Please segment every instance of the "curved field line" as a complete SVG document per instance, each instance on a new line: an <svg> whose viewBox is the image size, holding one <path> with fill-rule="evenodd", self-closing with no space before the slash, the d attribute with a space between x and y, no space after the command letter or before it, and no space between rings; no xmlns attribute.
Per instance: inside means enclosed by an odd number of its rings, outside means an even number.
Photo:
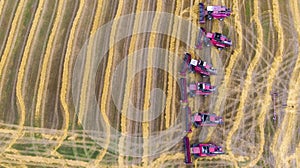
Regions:
<svg viewBox="0 0 300 168"><path fill-rule="evenodd" d="M234 16L236 30L238 35L237 44L237 46L233 54L234 55L231 55L229 64L227 68L226 67L226 71L224 79L224 84L219 88L220 94L218 97L215 107L216 107L214 111L215 113L219 113L221 106L222 100L225 95L227 90L226 89L229 85L231 72L236 61L238 56L239 56L242 51L243 38L242 35L242 27L240 17L240 12ZM233 124L232 128L228 134L226 141L226 146L227 150L226 151L234 162L234 165L237 166L236 159L231 150L231 146L232 137L235 132L238 128L240 121L241 120L236 120ZM238 2L239 1L235 0L233 2L233 11L239 11L239 7ZM239 119L240 115L244 114L243 113L239 113L236 118ZM212 132L208 132L210 133L208 137L210 136Z"/></svg>
<svg viewBox="0 0 300 168"><path fill-rule="evenodd" d="M254 3L254 13L252 17L254 22L255 22L257 30L257 39L256 52L254 57L250 64L246 74L247 74L246 80L245 81L245 85L242 92L241 97L240 103L238 107L238 113L243 113L239 117L243 118L244 114L243 111L246 109L244 109L250 86L252 85L252 82L253 72L259 60L259 59L262 55L263 50L262 46L263 38L263 30L261 22L259 18L259 9L258 11L259 6L259 2L257 1L253 1ZM265 142L264 133L264 125L265 117L267 112L267 108L264 108L260 113L258 119L260 134L260 143L259 150L258 154L255 159L251 161L248 165L250 167L254 167L261 157L263 152ZM269 95L266 95L265 98L269 98ZM266 100L262 102L264 102L271 103Z"/></svg>
<svg viewBox="0 0 300 168"><path fill-rule="evenodd" d="M171 108L172 96L174 95L172 94L173 88L173 76L171 75L173 70L174 62L174 58L173 60L172 55L169 55L168 68L169 73L168 76L167 96L166 100L165 121L166 121L165 125L167 130L170 126ZM173 28L170 45L169 49L172 53L175 51L176 47L176 38L175 38L177 33L178 21L176 18L174 21ZM174 15L177 16L179 15L181 7L181 5L178 0L177 2L176 0L176 6Z"/></svg>
<svg viewBox="0 0 300 168"><path fill-rule="evenodd" d="M278 40L280 43L277 51L276 56L274 59L274 63L272 64L272 68L270 74L274 74L273 75L269 75L269 77L271 76L275 76L276 71L272 71L273 67L273 65L277 68L282 61L283 50L284 44L283 36L284 36L282 28L280 24L280 15L279 4L277 0L273 0L275 1L272 1L273 12L274 22L274 26L278 33ZM276 163L276 165L280 165L280 162L281 164L283 158L280 157L281 150L280 152L278 149L278 143L277 141L279 137L280 132L283 131L281 126L281 129L278 129L275 134L272 142L270 147L275 159ZM269 79L268 77L268 81L273 79ZM283 126L283 123L280 125ZM285 119L287 116L284 117L284 118ZM270 93L265 93L268 94Z"/></svg>
<svg viewBox="0 0 300 168"><path fill-rule="evenodd" d="M233 2L233 11L235 11L237 12L234 17L234 23L238 37L236 45L236 47L233 54L230 56L230 60L228 65L226 68L225 72L224 81L222 85L218 88L218 92L219 94L216 101L214 111L217 115L220 113L223 101L226 96L228 85L229 87L231 73L236 61L238 57L242 51L243 39L242 34L242 27L240 19L240 15L238 2L239 1L235 0ZM204 141L209 141L214 129L209 129L207 136L207 139Z"/></svg>
<svg viewBox="0 0 300 168"><path fill-rule="evenodd" d="M298 53L296 64L293 70L289 84L289 92L288 97L287 104L295 104L294 108L288 108L291 106L289 106L285 109L286 113L280 128L280 134L282 131L283 135L282 136L284 137L282 142L281 142L279 147L280 155L279 157L283 160L283 164L288 164L283 166L291 167L289 165L289 158L287 157L288 151L287 151L290 145L292 138L291 140L296 124L296 119L297 115L296 114L297 110L296 110L299 106L297 102L297 99L299 95L300 90L299 86L300 82L299 72L300 64L300 54ZM293 16L296 26L297 33L298 35L298 39L300 39L299 35L300 35L299 27L300 25L299 21L297 17L299 17L299 13L298 15L299 10L298 3L294 1L294 10L295 11L291 10L294 17ZM274 141L279 141L276 139L274 139ZM287 127L283 126L287 125Z"/></svg>
<svg viewBox="0 0 300 168"><path fill-rule="evenodd" d="M292 78L291 78L289 86L290 86L287 104L295 104L295 108L286 108L286 113L281 126L280 130L283 134L282 136L284 137L282 142L281 142L278 150L280 151L280 156L279 156L282 160L284 165L281 166L283 166L290 167L289 162L290 158L291 159L297 158L295 156L291 155L292 156L287 156L289 147L292 139L293 132L295 128L296 124L297 111L296 110L299 106L296 102L297 98L298 98L300 90L299 86L300 82L299 72L300 64L300 57L298 57L296 65L292 74ZM285 127L283 126L288 125Z"/></svg>
<svg viewBox="0 0 300 168"><path fill-rule="evenodd" d="M166 155L168 154L162 154L158 159L153 162L152 162L151 166L148 167L160 167L166 160L170 161L168 160L179 160L177 159L183 160L184 158L184 154L182 153L175 153L177 154L172 154Z"/></svg>
<svg viewBox="0 0 300 168"><path fill-rule="evenodd" d="M16 30L18 26L19 25L17 25L22 11L24 6L24 0L22 0L20 1L15 13L14 18L12 22L11 27L7 41L5 47L4 51L1 57L0 66L0 82L3 83L1 82L5 79L2 78L2 72L6 63L6 61L8 58L9 54L11 50L12 45L14 38ZM1 89L0 90L2 90L2 85L0 85Z"/></svg>
<svg viewBox="0 0 300 168"><path fill-rule="evenodd" d="M205 161L209 161L219 159L223 160L230 161L231 164L233 161L230 156L226 155L218 155L214 157L199 158L197 158L194 162L194 167L198 167L198 161L205 160Z"/></svg>
<svg viewBox="0 0 300 168"><path fill-rule="evenodd" d="M133 65L133 61L132 57L128 57L127 64L127 75L125 87L124 96L124 100L122 104L121 115L121 133L125 133L125 135L127 131L126 126L127 122L127 118L126 116L128 108L129 102L130 93L132 84L132 80L129 78L131 74L132 76L133 70L129 67L134 67ZM138 31L137 19L135 19L133 27L132 35L129 46L129 52L128 50L129 55L133 53L134 51L137 39L137 35L134 35L134 33ZM122 155L119 155L118 160L119 165L120 167L124 167L124 159ZM118 146L120 150L124 144L124 138L126 138L122 135L120 138L120 139ZM142 6L142 4L139 0L136 7L136 13L137 13L141 12ZM121 6L117 8L121 10L122 10L122 6ZM115 27L114 31L116 29Z"/></svg>
<svg viewBox="0 0 300 168"><path fill-rule="evenodd" d="M66 166L67 165L75 167L80 166L84 167L88 167L88 163L86 162L74 160L61 159L49 158L37 156L32 156L20 155L8 154L4 154L4 158L10 159L13 160L17 160L21 162L26 164L26 162L29 163L31 162L36 163L43 163L47 165L55 164L62 165ZM66 163L66 165L63 164Z"/></svg>
<svg viewBox="0 0 300 168"><path fill-rule="evenodd" d="M0 75L1 81L5 79L2 78L2 71L6 62L7 59L12 46L12 44L14 37L15 32L18 26L17 24L24 7L24 1L20 1L16 11L15 16L12 23L11 28L7 42L5 48L4 52L1 58L0 67ZM19 124L21 128L18 129L17 135L15 135L11 141L1 153L5 152L5 151L11 147L22 134L23 127L25 119L25 117L24 112L23 114L21 110L21 115L20 119ZM21 106L20 108L22 108Z"/></svg>
<svg viewBox="0 0 300 168"><path fill-rule="evenodd" d="M86 106L85 105L86 97L87 85L89 72L91 61L91 56L92 48L91 50L93 40L90 39L88 43L88 48L86 62L84 71L83 82L80 97L80 106L78 116L78 118L82 118L83 114L83 112ZM93 20L92 28L90 33L90 37L91 36L96 32L98 27L99 27L99 19L101 15L102 7L102 0L100 1L98 1L96 13L94 17L94 22Z"/></svg>
<svg viewBox="0 0 300 168"><path fill-rule="evenodd" d="M16 93L17 100L19 105L20 113L20 119L19 123L20 127L18 130L17 137L12 140L8 146L8 148L7 149L11 147L21 135L23 130L23 126L25 122L25 118L26 112L24 99L22 93L22 87L24 76L25 69L29 55L31 46L33 41L34 37L40 18L40 17L44 3L44 0L41 0L36 10L32 24L28 37L25 48L23 54L22 59L19 70L17 78Z"/></svg>
<svg viewBox="0 0 300 168"><path fill-rule="evenodd" d="M67 136L69 123L69 113L68 104L66 96L67 96L68 83L69 73L68 75L69 69L69 62L71 55L73 44L74 39L75 35L75 31L77 27L78 22L81 16L83 7L84 5L84 0L80 0L79 3L79 7L74 20L73 22L73 26L72 26L68 41L66 55L65 53L65 58L63 70L62 82L60 98L64 112L64 118L63 135L58 141L58 143L51 152L52 154L56 152L56 151L62 144L62 143Z"/></svg>
<svg viewBox="0 0 300 168"><path fill-rule="evenodd" d="M47 69L49 61L51 56L51 52L53 45L53 43L57 30L60 20L63 7L64 1L60 0L58 5L57 12L54 22L54 24L51 30L51 31L47 44L46 50L44 56L43 65L42 63L42 68L40 76L40 80L38 90L37 100L36 104L35 119L37 122L40 118L40 114L42 101L45 88L45 82L47 74Z"/></svg>
<svg viewBox="0 0 300 168"><path fill-rule="evenodd" d="M4 2L6 1L2 0L0 2L0 16L1 16L4 5Z"/></svg>
<svg viewBox="0 0 300 168"><path fill-rule="evenodd" d="M148 116L148 112L145 112L149 109L150 103L150 94L146 94L149 93L150 93L152 85L152 73L153 69L151 68L147 68L146 72L146 76L145 93L143 110L144 110L143 120L145 121L149 118ZM143 131L143 154L144 156L148 154L148 150L149 146L148 146L149 126L149 122L144 122L142 123ZM149 48L153 48L155 47L156 39L156 32L151 32L150 37L149 44ZM147 65L149 67L151 67L153 63L152 57L153 53L153 50L150 49L148 54ZM159 15L155 15L152 25L152 30L156 30L158 26L159 19ZM158 0L157 3L156 8L156 12L161 12L162 10L162 1ZM143 158L145 162L143 162L143 166L148 166L148 162L143 156Z"/></svg>
<svg viewBox="0 0 300 168"><path fill-rule="evenodd" d="M295 152L296 158L296 164L298 168L300 165L300 141L297 147ZM299 78L298 80L300 80Z"/></svg>
<svg viewBox="0 0 300 168"><path fill-rule="evenodd" d="M80 107L78 116L80 117L83 113L84 109L86 108L85 101L87 100L86 95L88 85L87 87L87 85L89 78L90 69L91 65L92 49L93 45L93 41L91 38L88 43L87 50L86 61L84 70L83 81L80 97ZM94 20L92 26L91 33L90 31L90 36L93 36L96 32L100 25L99 20L100 22L101 13L103 9L103 1L101 0L99 0L97 6L96 15L95 13ZM103 158L106 153L107 149L105 149L101 152L103 153L98 154L94 162L97 165ZM104 118L104 121L108 124L109 124L105 111L102 110L102 105L101 108L101 112ZM107 133L108 137L106 141L107 141L107 146L109 143L110 131L111 130L107 129ZM102 104L106 106L106 102Z"/></svg>

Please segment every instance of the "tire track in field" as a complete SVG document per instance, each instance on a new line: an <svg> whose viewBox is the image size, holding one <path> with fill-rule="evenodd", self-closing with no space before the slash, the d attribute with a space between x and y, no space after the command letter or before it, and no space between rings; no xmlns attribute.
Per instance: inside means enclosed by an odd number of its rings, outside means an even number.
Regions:
<svg viewBox="0 0 300 168"><path fill-rule="evenodd" d="M278 49L275 56L274 61L272 65L272 68L268 77L268 84L271 79L269 79L271 75L272 76L275 77L277 69L272 71L273 67L279 67L281 62L282 62L283 57L282 59L283 52L284 42L283 38L284 36L282 28L280 24L280 16L279 3L277 0L273 0L272 2L273 12L274 22L274 26L278 33L278 38L279 44ZM283 122L281 125L281 129L277 129L270 147L272 152L275 159L275 163L276 165L280 165L280 162L281 164L283 160L282 159L284 158L280 158L280 152L282 151L278 151L278 141L279 135L282 130ZM271 86L270 86L266 89L270 90L269 87L271 88ZM265 93L268 94L269 94L269 92ZM286 118L287 116L283 117Z"/></svg>
<svg viewBox="0 0 300 168"><path fill-rule="evenodd" d="M300 65L300 55L298 51L298 55L296 63L292 73L291 78L289 84L289 92L287 102L288 106L289 105L285 110L286 113L280 128L280 133L282 132L283 133L282 137L284 137L282 142L281 142L279 147L280 155L279 157L283 159L283 164L288 164L286 165L281 165L284 166L290 167L289 162L290 159L294 159L293 155L291 155L289 159L289 157L287 157L288 153L289 145L291 143L293 132L296 126L297 116L297 109L299 109L299 105L298 105L297 101L299 97L300 87L299 89L300 81L299 71ZM299 9L298 2L294 0L292 5L290 6L294 6L294 9L290 11L292 11L293 18L297 32L298 36L298 42L300 38L300 27L299 29L300 23L298 19L299 15ZM296 151L294 155L297 156L297 152L298 148L296 148ZM273 140L278 142L278 138ZM300 163L296 161L297 165ZM291 106L295 106L292 109ZM287 125L287 127L284 126ZM300 147L300 142L299 145Z"/></svg>
<svg viewBox="0 0 300 168"><path fill-rule="evenodd" d="M24 75L26 66L29 56L32 43L40 18L42 10L44 4L44 0L41 0L39 3L35 13L31 28L29 33L25 48L22 57L22 59L17 77L16 94L17 100L19 105L20 115L19 123L20 127L18 130L17 135L10 143L7 148L7 149L11 147L17 140L22 134L23 128L25 121L25 117L26 113L25 104L22 92Z"/></svg>
<svg viewBox="0 0 300 168"><path fill-rule="evenodd" d="M219 115L222 107L223 107L224 103L225 102L223 102L227 95L227 88L229 87L230 79L233 67L234 66L237 59L242 51L243 41L241 19L240 21L241 14L239 9L239 5L237 0L234 0L233 3L233 11L236 11L236 14L234 16L234 23L236 30L236 32L238 37L236 45L236 47L233 53L230 57L229 63L225 70L225 73L224 80L222 84L218 89L219 96L218 94L215 105L214 112L217 115ZM213 132L213 129L209 129L208 133L207 134L207 139L204 141L209 141ZM230 152L231 156L232 156L231 150Z"/></svg>
<svg viewBox="0 0 300 168"><path fill-rule="evenodd" d="M149 117L148 111L150 108L150 94L149 94L153 85L152 81L152 77L153 69L151 68L147 68L146 73L145 95L144 99L143 114L143 119L144 121L148 121ZM147 66L147 67L151 67L153 63L152 57L154 53L153 52L152 48L154 48L156 43L157 36L156 32L151 31L150 35L149 46L150 49L148 53ZM149 145L148 141L149 133L149 122L144 122L142 123L143 131L143 144L144 154L143 152L144 158L149 153L148 151ZM158 13L158 15L156 14L152 23L152 27L151 30L157 30L158 26L160 12L162 12L162 1L158 0L156 6L156 13ZM143 163L147 164L142 166L148 166L148 158L147 161L143 158L144 162Z"/></svg>
<svg viewBox="0 0 300 168"><path fill-rule="evenodd" d="M57 30L60 20L63 7L64 3L65 2L61 0L58 5L57 12L54 22L47 44L46 50L44 56L41 73L40 75L40 79L37 96L37 100L35 110L35 121L39 121L40 119L40 114L43 97L45 89L45 82L47 75L47 71L53 45L53 43Z"/></svg>
<svg viewBox="0 0 300 168"><path fill-rule="evenodd" d="M172 58L172 55L169 55L168 64L168 72L169 70L168 77L167 96L166 100L165 117L165 125L167 130L170 126L171 111L171 107L172 99L175 99L171 96L173 96L172 91L173 93L173 82L174 82L172 74L174 63L174 58ZM173 27L171 35L170 47L169 48L170 53L174 53L176 49L176 37L178 25L178 19L174 19ZM174 15L178 17L181 9L181 2L177 1L176 0L176 5Z"/></svg>
<svg viewBox="0 0 300 168"><path fill-rule="evenodd" d="M62 81L61 90L60 99L64 113L64 120L63 133L64 131L62 138L61 136L59 141L58 139L58 143L51 152L51 153L55 153L57 149L61 146L64 140L67 136L68 132L68 128L70 119L70 114L68 106L67 97L68 85L69 85L68 81L69 77L69 64L72 51L73 47L74 37L75 39L75 34L78 23L79 20L82 14L83 7L85 2L85 0L80 0L79 3L79 7L76 14L75 18L72 24L73 24L71 29L68 41L67 48L64 60L63 71Z"/></svg>
<svg viewBox="0 0 300 168"><path fill-rule="evenodd" d="M0 91L1 91L3 87L2 85L4 80L2 76L3 75L2 73L10 52L11 50L13 41L15 37L17 27L19 26L17 25L22 12L24 7L24 0L21 0L19 3L15 13L14 18L12 22L11 27L7 41L5 47L4 51L1 57L0 66L0 78L1 82L0 87Z"/></svg>

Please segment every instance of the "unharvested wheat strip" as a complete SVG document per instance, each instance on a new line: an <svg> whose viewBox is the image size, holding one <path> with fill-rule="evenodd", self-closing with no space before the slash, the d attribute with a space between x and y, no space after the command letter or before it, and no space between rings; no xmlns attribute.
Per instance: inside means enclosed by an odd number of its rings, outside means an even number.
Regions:
<svg viewBox="0 0 300 168"><path fill-rule="evenodd" d="M121 117L121 133L122 133L126 134L127 132L126 128L127 120L126 114L128 109L129 100L132 82L130 78L133 72L132 68L130 67L133 67L133 61L134 61L130 55L127 59L127 74L125 88L124 96L124 100L122 104ZM139 21L137 17L134 22L132 35L129 47L129 55L133 53L135 49L137 39L137 35L134 35L134 33L138 31L138 23ZM138 1L136 8L136 13L140 13L142 9L142 5L141 1ZM119 165L120 167L124 166L124 159L122 155L119 155L118 160ZM124 144L124 138L126 138L122 135L120 138L120 139L118 146L120 150Z"/></svg>
<svg viewBox="0 0 300 168"><path fill-rule="evenodd" d="M173 79L172 73L174 64L174 60L172 57L172 55L169 55L168 66L168 72L169 70L168 79L167 95L166 102L165 117L166 125L165 125L167 130L170 126L171 108L172 99L173 83L174 82ZM169 49L170 51L170 53L174 53L176 48L176 38L178 23L178 19L175 18L174 22L173 27L172 35ZM176 6L174 15L177 16L179 15L181 7L181 2L177 1L176 2Z"/></svg>
<svg viewBox="0 0 300 168"><path fill-rule="evenodd" d="M17 99L19 106L20 113L19 126L17 135L9 144L7 149L11 147L16 141L20 136L22 134L23 128L25 121L25 116L26 112L24 100L22 93L22 87L24 76L25 69L27 61L29 56L30 50L38 24L43 6L44 4L44 0L41 0L36 10L30 31L28 37L27 41L23 54L22 59L19 70L17 79L16 94Z"/></svg>
<svg viewBox="0 0 300 168"><path fill-rule="evenodd" d="M51 52L53 45L53 43L57 30L60 20L64 2L63 0L59 1L57 13L54 22L54 24L51 31L47 44L46 50L43 58L44 58L42 66L42 68L40 76L40 80L38 90L36 107L35 116L35 121L39 121L40 119L40 115L41 107L43 96L45 89L45 83L47 72L48 64L51 56Z"/></svg>
<svg viewBox="0 0 300 168"><path fill-rule="evenodd" d="M283 52L284 43L283 36L284 36L282 28L280 22L280 15L279 4L277 0L273 0L272 3L273 10L274 26L275 28L278 33L278 39L277 41L279 42L278 49L276 53L276 55L274 59L274 64L273 62L272 66L273 68L273 65L277 67L281 65L278 65L282 62L282 58ZM271 152L273 153L275 161L276 161L276 165L281 165L282 161L283 158L280 158L280 152L282 152L278 150L278 142L279 134L283 131L282 128L276 130L273 140L270 147L271 148ZM274 72L271 71L268 77L275 75L276 71ZM285 125L282 122L281 127ZM265 93L268 94L270 93ZM285 117L287 117L286 115ZM268 79L269 81L269 78Z"/></svg>
<svg viewBox="0 0 300 168"><path fill-rule="evenodd" d="M8 58L9 54L11 50L12 45L15 35L16 30L18 26L17 26L22 10L24 6L24 0L21 0L19 3L19 4L15 13L14 18L12 22L11 27L9 34L4 51L1 57L0 66L0 82L3 83L2 81L4 80L2 77L2 72ZM3 85L0 85L0 90L2 90Z"/></svg>
<svg viewBox="0 0 300 168"><path fill-rule="evenodd" d="M80 100L79 117L83 115L83 111L85 110L86 106L85 102L87 99L86 94L88 87L87 85L89 80L89 76L91 64L92 55L93 41L91 38L88 43L86 59L84 70L83 81L82 87L81 89ZM90 36L93 36L96 32L100 25L99 20L100 22L101 13L103 9L103 1L101 0L99 0L97 6L96 14L95 14L93 23L92 28L90 34ZM104 156L106 152L106 149L104 149L97 157L95 161L96 165L97 164L101 161ZM103 116L106 123L109 124L105 111L103 112L101 108L101 112ZM108 146L109 142L110 130L107 129L107 136L108 134L107 144Z"/></svg>
<svg viewBox="0 0 300 168"><path fill-rule="evenodd" d="M149 110L150 102L150 94L146 94L149 93L150 93L152 84L152 73L153 69L149 68L148 68L146 74L145 94L144 101L144 108L143 106L144 114L143 112L144 116L143 117L144 121L147 121L149 117L147 110ZM143 154L144 158L142 159L146 162L143 162L144 165L142 166L148 166L148 161L145 161L146 155L148 155L148 151L149 145L148 141L149 133L149 122L144 122L142 123L143 129ZM146 67L151 67L153 63L152 56L153 58L153 51L154 50L150 49L155 47L156 39L156 32L151 32L150 36L149 45L150 51L149 49L147 63L148 66ZM159 15L155 15L152 25L152 30L157 30L158 26L159 19L160 13L162 10L162 1L157 0L157 4L156 11L158 14Z"/></svg>
<svg viewBox="0 0 300 168"><path fill-rule="evenodd" d="M67 50L65 56L63 71L61 91L60 98L64 112L64 121L63 132L64 130L63 136L59 139L58 143L51 152L52 153L56 152L56 151L62 144L64 140L67 136L68 132L69 120L69 112L67 98L66 98L68 86L69 85L68 83L69 73L68 75L69 69L69 62L71 55L74 39L75 35L75 31L77 27L78 22L81 16L83 7L84 5L84 0L80 0L79 3L79 7L74 20L73 23L69 37L67 46Z"/></svg>
<svg viewBox="0 0 300 168"><path fill-rule="evenodd" d="M237 12L236 13L234 17L234 23L238 37L236 45L236 47L233 54L230 56L230 60L228 65L225 71L224 81L220 87L219 86L218 91L219 95L217 96L216 105L215 103L214 113L219 114L221 110L222 105L222 101L223 102L227 92L226 88L228 88L230 81L231 72L236 61L242 51L243 40L242 33L242 27L241 23L240 18L241 13L240 12L238 3L240 3L236 0L234 0L233 3L233 11ZM210 128L207 135L207 139L204 141L209 141L213 132L212 128L211 130Z"/></svg>

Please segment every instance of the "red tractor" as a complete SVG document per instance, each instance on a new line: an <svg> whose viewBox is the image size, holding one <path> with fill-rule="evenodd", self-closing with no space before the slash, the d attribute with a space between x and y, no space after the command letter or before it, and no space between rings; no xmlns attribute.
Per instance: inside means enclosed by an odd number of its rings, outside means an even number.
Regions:
<svg viewBox="0 0 300 168"><path fill-rule="evenodd" d="M217 126L219 124L223 124L223 118L219 116L216 116L216 114L210 114L197 112L193 114L191 120L193 124L196 128L203 126Z"/></svg>
<svg viewBox="0 0 300 168"><path fill-rule="evenodd" d="M215 91L216 87L211 85L210 83L202 82L197 82L195 83L191 83L189 86L189 92L192 97L196 95L201 95L206 97L207 96L211 94Z"/></svg>
<svg viewBox="0 0 300 168"><path fill-rule="evenodd" d="M189 65L189 67L192 72L195 72L202 75L202 77L206 77L211 75L215 75L217 74L217 70L212 67L212 65L200 59L200 60L191 59L191 55L189 53L185 53L185 55L184 60L187 65Z"/></svg>
<svg viewBox="0 0 300 168"><path fill-rule="evenodd" d="M217 47L219 50L232 46L232 41L226 37L226 36L219 33L206 33L206 38L208 38L213 46ZM208 45L209 47L209 44Z"/></svg>
<svg viewBox="0 0 300 168"><path fill-rule="evenodd" d="M185 156L185 163L187 164L191 164L192 162L191 155L195 156L194 157L194 158L203 157L215 156L219 154L224 154L223 148L214 144L210 143L204 143L194 144L190 145L189 139L188 137L184 137L183 142L184 140Z"/></svg>
<svg viewBox="0 0 300 168"><path fill-rule="evenodd" d="M209 19L207 20L218 19L222 21L225 18L230 16L231 14L231 9L224 6L207 6L206 9L203 3L199 3L199 22L201 23L205 23L205 18Z"/></svg>

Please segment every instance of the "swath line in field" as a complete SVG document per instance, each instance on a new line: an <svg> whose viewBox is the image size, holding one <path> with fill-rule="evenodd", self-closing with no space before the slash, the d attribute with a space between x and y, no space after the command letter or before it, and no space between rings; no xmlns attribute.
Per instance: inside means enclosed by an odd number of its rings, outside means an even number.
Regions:
<svg viewBox="0 0 300 168"><path fill-rule="evenodd" d="M42 68L40 76L40 80L38 90L35 115L35 121L39 121L40 119L40 114L42 102L43 97L45 89L45 81L46 79L48 66L51 55L51 51L53 46L53 43L57 30L60 20L63 7L64 1L59 1L57 12L52 29L51 28L51 33L48 40L46 50L44 56L43 65L42 63ZM42 122L43 124L43 121Z"/></svg>
<svg viewBox="0 0 300 168"><path fill-rule="evenodd" d="M276 30L278 33L278 40L279 44L278 49L276 53L276 55L274 59L274 63L272 64L272 68L274 64L274 66L277 67L279 66L280 62L282 62L282 58L283 52L284 43L283 36L284 36L282 28L280 24L280 17L279 4L277 0L273 0L275 1L272 1L273 13L272 12L274 19L274 26ZM283 158L279 158L281 157L279 156L281 151L279 151L277 147L278 143L277 141L282 130L282 128L277 130L274 136L272 143L270 147L275 159L275 163L278 165L281 165L282 161ZM276 71L271 71L269 75L269 77L271 76L275 76ZM283 127L284 123L282 123L281 126L282 127ZM270 93L265 93L268 94ZM269 78L268 79L269 81Z"/></svg>
<svg viewBox="0 0 300 168"><path fill-rule="evenodd" d="M295 66L293 70L289 84L289 91L287 103L288 105L285 109L286 113L281 126L280 128L280 132L282 132L283 141L281 142L278 150L280 151L280 155L279 157L283 159L283 164L285 164L280 166L285 166L290 167L289 163L289 159L293 159L293 157L286 156L288 155L288 151L287 151L290 146L291 140L292 140L293 132L296 126L297 120L297 109L299 109L299 105L298 105L297 101L299 97L300 87L299 89L300 79L299 75L300 61L300 55L298 52L297 60ZM298 19L299 15L299 8L298 3L297 1L293 1L294 10L290 10L292 11L294 23L296 24L296 28L298 36L298 41L299 43L300 35L300 27L299 29L300 24ZM296 147L296 151L294 155L296 154L298 149ZM297 166L299 164L296 159ZM278 142L277 138L274 140ZM287 127L283 126L287 125Z"/></svg>
<svg viewBox="0 0 300 168"><path fill-rule="evenodd" d="M233 54L230 57L229 63L225 71L224 81L220 87L218 88L218 92L219 94L216 101L214 111L217 115L220 114L221 109L225 96L226 98L227 93L227 89L229 86L232 70L238 57L242 51L243 40L242 33L242 28L240 18L239 6L237 0L233 1L233 11L236 11L236 13L234 17L234 23L238 37L236 45L236 47ZM213 132L212 128L211 130L210 128L207 135L207 139L204 141L209 141Z"/></svg>
<svg viewBox="0 0 300 168"><path fill-rule="evenodd" d="M132 68L134 67L133 64L133 60L131 56L129 56L127 60L127 74L125 87L124 96L124 100L122 104L121 115L121 133L127 134L127 125L126 127L127 122L127 118L126 116L128 108L130 94L132 83L131 79L129 78L132 74L133 72ZM138 31L137 19L135 19L133 27L133 30L131 40L129 46L129 55L133 53L135 48L137 37L134 33ZM125 137L121 134L120 140L118 146L120 150L124 144ZM119 155L118 160L119 166L124 166L124 159L122 155ZM138 13L140 12L142 7L142 3L138 1L138 3L136 7L136 13ZM120 6L120 9L122 9L122 6Z"/></svg>
<svg viewBox="0 0 300 168"><path fill-rule="evenodd" d="M44 0L41 0L36 10L30 31L28 37L27 41L23 54L22 59L19 70L17 78L16 95L19 106L20 112L20 119L19 123L20 127L18 130L17 136L9 144L7 149L11 147L17 140L21 135L23 130L23 127L25 122L25 118L26 112L24 99L22 93L22 87L24 77L24 73L27 62L29 56L30 50L32 43L32 41L34 38L35 33L37 28L41 13L44 4Z"/></svg>
<svg viewBox="0 0 300 168"><path fill-rule="evenodd" d="M87 96L87 92L89 79L90 69L91 65L93 41L91 38L88 43L87 50L86 61L84 67L84 72L82 85L81 89L80 100L80 105L78 117L82 116L84 111L86 107ZM90 36L93 36L96 32L100 25L99 20L100 16L101 18L101 13L103 9L103 1L101 0L99 0L97 6L96 14L95 14L93 23L92 28L90 34ZM99 163L103 158L106 153L107 149L104 149L103 151L98 154L94 162L94 164L98 165ZM101 114L103 115L104 121L107 123L105 124L109 124L105 111L104 112L101 108ZM107 141L107 145L109 144L110 130L108 129L106 129L108 137L106 141ZM102 103L105 104L106 104L106 102Z"/></svg>
<svg viewBox="0 0 300 168"><path fill-rule="evenodd" d="M144 113L143 117L144 121L147 121L149 117L148 111L146 110L149 110L150 102L150 94L146 94L149 93L150 93L152 84L152 73L153 69L151 68L147 68L146 75L145 94L146 92L144 99L144 108L143 106ZM151 32L150 36L149 45L150 51L149 49L147 63L147 67L151 67L153 63L152 56L153 58L153 50L150 48L154 48L155 46L157 35L156 37L156 32ZM143 154L144 156L148 154L149 142L148 144L149 128L149 122L143 122L143 144L144 152ZM155 15L152 25L152 30L156 30L158 28L159 16L159 15L162 10L162 2L158 0L157 2L156 11L158 14ZM145 162L143 163L147 165L142 165L144 166L148 166L148 162Z"/></svg>
<svg viewBox="0 0 300 168"><path fill-rule="evenodd" d="M7 41L5 47L4 51L1 57L0 66L0 81L1 79L0 91L1 91L3 86L2 85L4 79L2 77L2 73L10 52L11 50L12 44L15 37L15 33L18 26L17 25L21 14L24 6L24 0L21 0L19 3L15 13L14 18L12 22L11 27Z"/></svg>
<svg viewBox="0 0 300 168"><path fill-rule="evenodd" d="M168 77L167 95L166 102L165 115L165 119L166 123L165 124L167 130L170 126L171 108L172 99L173 85L173 76L171 75L173 70L174 62L174 58L173 60L172 55L169 55L168 66L168 72L169 70ZM174 53L176 48L176 36L178 24L178 19L175 19L174 21L171 40L169 49L170 51L170 53ZM181 7L181 2L177 1L176 1L176 6L174 15L177 16L179 15Z"/></svg>
<svg viewBox="0 0 300 168"><path fill-rule="evenodd" d="M84 0L80 0L79 3L79 7L74 20L73 23L69 37L67 46L67 50L65 56L63 71L62 82L60 98L61 104L62 102L62 107L64 111L64 118L63 135L58 141L58 143L51 152L51 153L55 153L58 148L62 145L62 143L67 136L67 132L69 124L69 111L67 99L66 97L68 88L68 83L69 73L68 75L69 69L69 63L71 55L72 48L75 35L75 31L77 27L78 22L81 16L83 7L84 5Z"/></svg>
<svg viewBox="0 0 300 168"><path fill-rule="evenodd" d="M2 0L0 2L0 17L2 14L2 12L4 4L4 2L6 1Z"/></svg>
<svg viewBox="0 0 300 168"><path fill-rule="evenodd" d="M252 85L252 81L251 79L253 75L254 68L257 64L259 60L259 59L262 55L263 50L262 46L263 38L263 30L261 22L259 17L260 13L259 8L259 3L258 1L254 1L254 13L252 17L254 22L255 22L257 30L257 46L256 53L252 61L251 62L247 71L247 75L244 90L242 91L246 90L246 92L249 92L248 88ZM255 158L255 159L250 161L250 162L247 166L251 167L255 166L261 157L264 150L265 139L264 134L264 127L267 110L262 110L259 115L258 120L259 127L260 133L260 143L258 154ZM245 110L244 107L245 104L241 105L241 102L239 105L239 109L241 110ZM241 98L243 101L243 103L245 103L244 96L247 97L247 94L243 96L244 92L242 92L242 94ZM250 82L249 84L249 80L251 80ZM262 102L267 102L265 101L264 101Z"/></svg>

